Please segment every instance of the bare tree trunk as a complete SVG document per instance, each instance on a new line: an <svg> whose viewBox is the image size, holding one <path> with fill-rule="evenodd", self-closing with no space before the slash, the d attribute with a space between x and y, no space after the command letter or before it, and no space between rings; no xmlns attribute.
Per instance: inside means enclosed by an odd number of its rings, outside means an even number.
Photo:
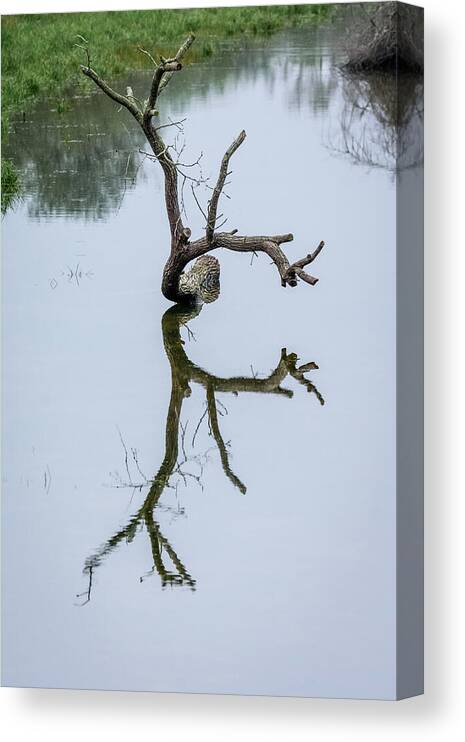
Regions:
<svg viewBox="0 0 465 742"><path fill-rule="evenodd" d="M87 65L81 65L82 73L90 78L106 95L129 111L141 127L153 153L153 157L158 161L163 171L165 183L165 202L171 236L170 254L164 268L162 282L162 291L165 297L173 302L188 303L199 298L196 282L180 281L186 266L192 261L219 248L240 252L265 252L277 267L282 286L296 286L299 279L311 285L316 284L318 280L303 269L315 260L325 243L321 241L316 249L301 259L291 264L280 246L293 240L293 234L273 235L239 236L236 229L230 232L216 232L218 223L222 215L217 215L219 200L225 186L230 159L246 138L246 134L243 130L224 153L217 181L207 206L205 235L191 242L191 230L183 224L178 188L180 170L179 163L173 159L170 152L173 148L166 145L160 133L164 126L154 126L153 118L159 114L156 108L160 94L166 87L173 74L182 69L182 60L194 41L194 37L191 33L172 59L162 59L158 65L148 52L141 50L150 57L155 66L149 96L144 106L134 97L130 88L126 96L115 91L91 68L88 47L84 47L87 54ZM215 260L197 262L193 270L210 270Z"/></svg>

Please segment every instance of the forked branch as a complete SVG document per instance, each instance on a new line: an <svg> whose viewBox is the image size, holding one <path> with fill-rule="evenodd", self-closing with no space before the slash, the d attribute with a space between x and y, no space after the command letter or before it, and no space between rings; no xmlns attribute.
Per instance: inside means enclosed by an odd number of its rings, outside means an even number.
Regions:
<svg viewBox="0 0 465 742"><path fill-rule="evenodd" d="M160 85L165 74L169 73L171 74L182 69L182 65L180 61L175 59L163 60L156 68L152 81L150 93L147 103L146 109L143 116L148 120L156 114L155 107L159 93Z"/></svg>
<svg viewBox="0 0 465 742"><path fill-rule="evenodd" d="M193 195L206 220L205 236L191 242L191 229L183 224L178 188L179 175L185 184L187 176L178 157L172 158L170 150L177 152L176 145L166 145L159 131L172 125L166 124L156 127L152 123L153 117L159 115L156 107L160 94L166 87L174 74L182 69L182 61L194 41L194 36L190 34L174 57L156 62L148 50L140 49L155 65L148 98L144 107L132 94L125 96L112 89L90 66L90 57L86 42L85 50L87 55L87 65L81 65L82 72L94 82L107 96L130 112L140 125L150 145L154 157L162 167L165 181L165 201L171 236L171 250L163 272L162 293L173 302L186 303L203 298L196 287L202 284L208 284L210 278L201 271L213 270L216 261L201 262L190 271L191 281L180 280L187 265L192 261L218 248L223 248L239 252L265 252L277 267L282 287L295 287L299 279L313 286L319 280L304 269L317 258L325 243L321 241L316 249L303 258L291 263L281 248L282 244L293 240L293 234L266 236L239 236L236 228L230 232L218 232L218 222L222 215L218 215L218 205L228 177L230 159L244 141L247 133L243 130L227 149L222 159L217 180L206 209L202 208L193 188ZM189 176L198 185L201 181ZM218 266L215 274L218 278ZM181 201L183 206L182 188Z"/></svg>
<svg viewBox="0 0 465 742"><path fill-rule="evenodd" d="M194 34L190 33L186 39L179 49L174 58L175 61L180 62L185 56L194 42L195 38ZM159 95L161 94L170 81L173 75L173 71L167 71L162 80L160 84L159 91Z"/></svg>

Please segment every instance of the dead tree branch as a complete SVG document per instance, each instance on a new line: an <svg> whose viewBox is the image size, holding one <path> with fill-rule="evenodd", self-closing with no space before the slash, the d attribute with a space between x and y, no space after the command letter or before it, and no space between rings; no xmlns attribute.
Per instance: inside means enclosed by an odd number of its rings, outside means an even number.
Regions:
<svg viewBox="0 0 465 742"><path fill-rule="evenodd" d="M206 238L209 245L213 245L214 232L217 220L217 209L220 196L223 190L228 172L229 160L246 138L246 133L243 129L238 137L232 143L225 153L222 160L217 182L214 189L209 203L206 232Z"/></svg>
<svg viewBox="0 0 465 742"><path fill-rule="evenodd" d="M109 97L121 106L127 109L136 119L141 125L142 121L142 114L135 102L130 98L115 91L89 66L81 65L81 69L83 74L93 80L98 87Z"/></svg>
<svg viewBox="0 0 465 742"><path fill-rule="evenodd" d="M178 191L178 177L182 178L182 188L187 179L198 184L206 179L189 176L181 169L189 166L181 163L177 145L171 146L165 144L159 130L177 123L169 123L154 127L151 120L159 114L156 108L160 94L166 87L174 74L182 69L182 61L194 41L192 33L181 46L175 56L169 59L163 59L157 64L151 54L143 49L139 51L146 54L155 66L148 98L144 109L133 95L124 96L111 88L90 66L90 57L86 44L87 65L81 65L82 72L96 84L108 97L129 111L141 127L152 150L154 159L158 161L163 171L165 183L165 202L171 236L171 247L169 256L164 268L161 290L167 299L184 304L199 300L199 292L194 287L203 281L208 283L208 276L199 275L199 281L179 282L185 268L190 262L215 249L223 248L239 252L265 252L277 267L282 286L296 287L299 279L313 286L318 280L303 269L318 256L324 245L322 240L314 252L299 260L290 262L280 247L283 243L294 240L292 234L269 236L239 236L236 229L230 232L217 232L227 219L218 224L224 214L217 215L219 199L224 192L230 159L244 141L246 134L243 130L225 152L220 167L217 181L206 209L202 208L193 188L194 197L206 219L205 236L191 242L191 229L183 224L182 215L185 211L181 187L181 200ZM198 272L212 270L213 262L199 262ZM169 150L176 152L177 158L173 159ZM190 272L196 271L197 263ZM199 165L198 159L193 165Z"/></svg>
<svg viewBox="0 0 465 742"><path fill-rule="evenodd" d="M180 62L186 55L195 40L195 36L191 32L186 39L179 49L174 58L175 61ZM173 71L168 71L161 82L159 90L160 95L169 83L173 75Z"/></svg>

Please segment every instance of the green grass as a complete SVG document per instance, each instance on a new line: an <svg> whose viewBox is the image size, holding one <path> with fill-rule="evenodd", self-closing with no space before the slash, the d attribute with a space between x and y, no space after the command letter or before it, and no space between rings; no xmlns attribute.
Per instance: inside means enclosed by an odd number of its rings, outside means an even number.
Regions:
<svg viewBox="0 0 465 742"><path fill-rule="evenodd" d="M58 113L68 109L66 93L72 85L89 85L80 72L79 64L86 61L84 52L74 46L79 34L89 41L92 66L104 77L114 78L132 69L139 69L151 66L148 58L137 50L141 46L153 54L162 53L166 56L174 53L187 34L192 31L196 34L197 40L190 53L190 58L198 60L215 54L215 45L221 38L248 35L269 35L281 29L318 22L330 14L331 5L284 6L131 11L3 16L1 20L2 38L2 138L7 135L10 117L19 112L28 111L39 98L52 96Z"/></svg>
<svg viewBox="0 0 465 742"><path fill-rule="evenodd" d="M14 200L19 191L19 179L17 170L9 160L2 160L1 173L1 210L3 214Z"/></svg>

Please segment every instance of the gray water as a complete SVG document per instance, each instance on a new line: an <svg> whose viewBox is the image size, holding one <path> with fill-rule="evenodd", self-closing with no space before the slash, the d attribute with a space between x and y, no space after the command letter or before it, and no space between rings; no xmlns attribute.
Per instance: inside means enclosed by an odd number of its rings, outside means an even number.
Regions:
<svg viewBox="0 0 465 742"><path fill-rule="evenodd" d="M336 70L337 42L322 30L283 34L268 41L229 48L177 76L164 94L163 122L185 118L185 162L195 161L202 150L202 173L215 177L222 153L243 127L248 137L232 161L233 178L222 206L230 228L245 234L294 232L295 241L284 247L291 258L299 258L325 239L325 248L312 268L320 283L284 290L267 257L221 253L221 298L192 317L173 318L163 338L162 318L169 306L158 288L169 242L160 168L137 150L146 148L130 117L92 89L74 99L72 111L60 115L45 101L24 121L15 121L8 145L25 184L22 200L3 217L3 503L4 575L3 682L8 685L203 692L392 698L395 694L395 179L390 123L379 114L382 81L372 78L358 90ZM197 369L179 397L180 417L178 462L160 485L160 467L173 442L173 417L167 410L184 369ZM304 383L287 372L278 385L264 381L279 365L283 349L298 356L293 366L315 362ZM187 224L200 236L204 220L186 186ZM148 75L134 74L116 84L144 97ZM214 387L220 439L214 435L207 408L207 388ZM405 134L405 168L422 161ZM149 493L161 489L152 509ZM360 96L370 103L360 115Z"/></svg>

